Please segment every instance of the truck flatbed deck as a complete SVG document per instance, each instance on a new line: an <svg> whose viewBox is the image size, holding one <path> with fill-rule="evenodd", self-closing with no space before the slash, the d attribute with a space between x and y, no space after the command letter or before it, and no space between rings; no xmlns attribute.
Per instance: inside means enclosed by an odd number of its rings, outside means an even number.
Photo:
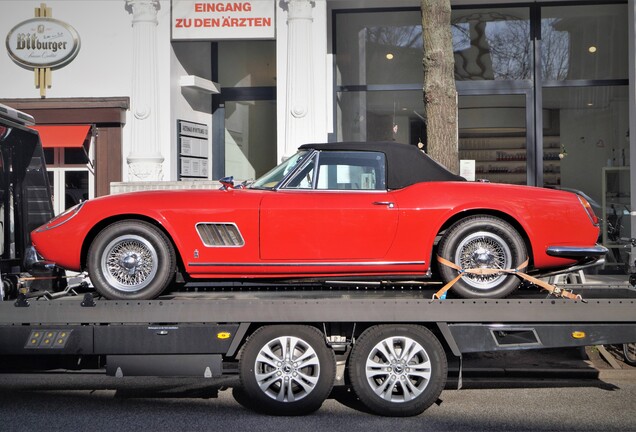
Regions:
<svg viewBox="0 0 636 432"><path fill-rule="evenodd" d="M232 288L173 293L154 300L104 300L87 293L48 300L43 297L0 302L0 355L19 361L24 356L50 362L57 356L65 358L96 359L111 375L221 376L229 371L240 374L244 390L257 401L254 406L265 412L277 414L308 413L318 408L334 384L351 384L360 398L372 411L385 415L413 415L421 412L436 399L446 380L448 354L459 357L468 352L533 349L636 342L636 289L625 285L568 285L568 289L581 295L582 299L574 300L546 296L545 292L528 289L513 299L431 299L435 290L428 287L401 286L385 288L359 286L327 289L310 288L291 290L269 286L244 290Z"/></svg>

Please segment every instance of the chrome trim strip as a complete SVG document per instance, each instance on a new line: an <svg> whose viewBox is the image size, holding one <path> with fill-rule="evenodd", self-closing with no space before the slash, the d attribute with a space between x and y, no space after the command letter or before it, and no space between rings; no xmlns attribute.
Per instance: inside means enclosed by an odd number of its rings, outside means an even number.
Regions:
<svg viewBox="0 0 636 432"><path fill-rule="evenodd" d="M245 245L245 241L240 230L236 224L232 222L197 222L195 225L195 229L202 243L205 247L212 248L240 248ZM218 245L208 244L203 238L201 233L199 229L199 225L212 225L214 226L219 225L232 226L236 229L236 233L239 235L240 244L232 245Z"/></svg>
<svg viewBox="0 0 636 432"><path fill-rule="evenodd" d="M195 263L189 262L188 266L198 267L203 266L237 267L341 267L364 266L400 266L421 265L425 265L426 261L417 262L350 262L346 263L342 262L321 262L299 263L224 263L220 262L210 263Z"/></svg>
<svg viewBox="0 0 636 432"><path fill-rule="evenodd" d="M36 229L37 232L42 232L54 229L65 224L71 220L77 215L84 205L88 200L81 202L59 214L49 221L44 225ZM66 215L70 215L69 217L65 219ZM58 222L61 218L62 222Z"/></svg>

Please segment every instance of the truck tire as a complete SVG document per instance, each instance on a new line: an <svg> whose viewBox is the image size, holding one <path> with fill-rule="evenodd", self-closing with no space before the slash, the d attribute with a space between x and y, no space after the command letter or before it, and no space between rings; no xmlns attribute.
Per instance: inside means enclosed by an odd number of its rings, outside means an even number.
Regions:
<svg viewBox="0 0 636 432"><path fill-rule="evenodd" d="M267 414L292 416L308 414L317 410L329 395L334 384L336 367L334 351L328 347L321 332L311 326L289 325L262 327L253 334L244 345L239 365L241 385L245 394L251 401L251 406L256 410Z"/></svg>
<svg viewBox="0 0 636 432"><path fill-rule="evenodd" d="M87 258L87 267L91 281L98 292L108 299L151 299L161 294L170 283L175 275L176 260L173 246L167 237L161 230L146 222L134 220L126 220L110 224L100 232L89 247Z"/></svg>
<svg viewBox="0 0 636 432"><path fill-rule="evenodd" d="M624 362L632 366L636 366L636 343L624 343L623 346Z"/></svg>
<svg viewBox="0 0 636 432"><path fill-rule="evenodd" d="M446 383L448 366L444 349L436 337L424 326L406 325L380 325L372 327L363 332L354 345L349 361L349 376L353 389L360 400L371 412L385 416L404 417L417 415L421 413L437 400Z"/></svg>
<svg viewBox="0 0 636 432"><path fill-rule="evenodd" d="M527 257L526 246L521 236L513 226L498 218L484 215L468 217L459 221L449 228L440 241L438 247L438 252L440 256L454 263L463 269L486 268L513 269L520 265ZM484 275L466 274L453 285L451 291L464 298L502 298L507 296L517 289L520 284L520 279L514 275L502 273L491 275ZM442 281L446 283L454 279L458 274L457 270L439 263L439 271Z"/></svg>

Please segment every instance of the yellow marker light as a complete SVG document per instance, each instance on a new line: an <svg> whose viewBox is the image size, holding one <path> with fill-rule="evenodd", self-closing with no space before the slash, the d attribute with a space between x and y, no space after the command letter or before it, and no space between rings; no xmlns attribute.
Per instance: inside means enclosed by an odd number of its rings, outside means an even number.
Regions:
<svg viewBox="0 0 636 432"><path fill-rule="evenodd" d="M221 340L229 339L231 336L232 335L228 332L220 332L217 334L217 338Z"/></svg>
<svg viewBox="0 0 636 432"><path fill-rule="evenodd" d="M575 339L583 339L586 337L586 333L582 331L576 331L572 332L572 337Z"/></svg>

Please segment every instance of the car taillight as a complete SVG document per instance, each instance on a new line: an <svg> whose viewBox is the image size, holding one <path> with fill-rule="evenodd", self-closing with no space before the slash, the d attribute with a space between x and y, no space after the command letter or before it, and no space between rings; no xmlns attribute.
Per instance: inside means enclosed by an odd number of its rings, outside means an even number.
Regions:
<svg viewBox="0 0 636 432"><path fill-rule="evenodd" d="M2 141L8 133L9 129L7 127L1 126L0 127L0 141Z"/></svg>
<svg viewBox="0 0 636 432"><path fill-rule="evenodd" d="M591 221L595 226L599 226L599 220L597 216L595 214L590 204L586 199L579 195L577 195L578 198L581 204L584 208L587 213L587 214Z"/></svg>

